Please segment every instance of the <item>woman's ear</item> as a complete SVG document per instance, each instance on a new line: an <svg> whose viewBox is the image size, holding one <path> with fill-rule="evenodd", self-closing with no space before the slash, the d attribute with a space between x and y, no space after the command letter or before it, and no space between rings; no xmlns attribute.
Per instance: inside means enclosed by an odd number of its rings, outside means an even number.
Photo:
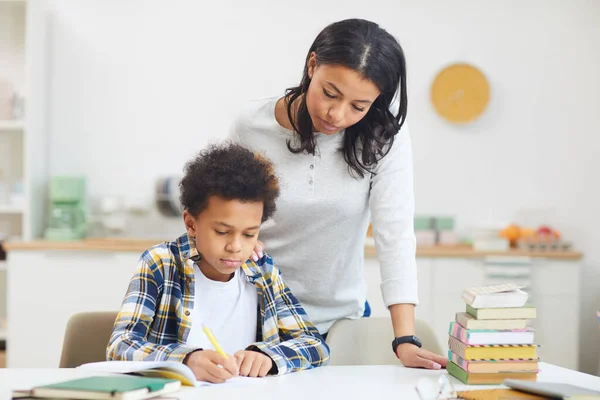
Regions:
<svg viewBox="0 0 600 400"><path fill-rule="evenodd" d="M313 52L311 52L310 56L307 62L307 70L309 78L312 79L316 65L316 54L313 50Z"/></svg>
<svg viewBox="0 0 600 400"><path fill-rule="evenodd" d="M186 230L188 236L193 237L195 238L196 234L196 220L186 209L183 214L183 218Z"/></svg>

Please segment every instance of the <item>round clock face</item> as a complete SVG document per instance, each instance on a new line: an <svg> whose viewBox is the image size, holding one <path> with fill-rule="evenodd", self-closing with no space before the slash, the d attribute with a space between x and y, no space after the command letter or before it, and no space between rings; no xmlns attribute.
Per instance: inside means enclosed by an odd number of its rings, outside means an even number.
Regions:
<svg viewBox="0 0 600 400"><path fill-rule="evenodd" d="M465 63L457 63L447 67L438 73L431 87L431 100L438 114L449 121L456 123L467 123L473 121L483 113L489 101L490 91L489 84L486 78L480 70L473 66Z"/></svg>

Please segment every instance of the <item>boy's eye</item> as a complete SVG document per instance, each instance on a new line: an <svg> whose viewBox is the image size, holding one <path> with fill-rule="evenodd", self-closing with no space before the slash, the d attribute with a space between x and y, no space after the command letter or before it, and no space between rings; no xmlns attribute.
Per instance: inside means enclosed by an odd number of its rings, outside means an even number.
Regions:
<svg viewBox="0 0 600 400"><path fill-rule="evenodd" d="M226 235L227 233L228 232L223 232L216 230L214 231L218 234L217 235L223 236L221 235Z"/></svg>
<svg viewBox="0 0 600 400"><path fill-rule="evenodd" d="M336 98L336 96L329 92L325 89L323 89L323 93L329 98L334 99Z"/></svg>
<svg viewBox="0 0 600 400"><path fill-rule="evenodd" d="M249 238L252 238L256 235L252 234L245 234L243 235Z"/></svg>

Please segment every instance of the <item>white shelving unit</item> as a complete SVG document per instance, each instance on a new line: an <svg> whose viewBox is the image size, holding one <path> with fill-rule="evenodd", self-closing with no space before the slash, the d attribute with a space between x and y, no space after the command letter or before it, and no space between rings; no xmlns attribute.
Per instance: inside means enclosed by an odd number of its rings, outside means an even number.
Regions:
<svg viewBox="0 0 600 400"><path fill-rule="evenodd" d="M7 96L0 93L0 103L4 101L0 121L0 241L6 238L29 240L42 236L47 195L47 146L46 89L48 85L47 73L48 39L47 6L46 1L30 0L0 0L0 82L8 83L8 95L15 91L23 98L22 117L6 112ZM10 259L10 253L7 261L0 261L0 341L5 341L9 353L11 348L7 338L8 327L3 324L7 320L6 285ZM20 192L21 196L12 196L16 192Z"/></svg>
<svg viewBox="0 0 600 400"><path fill-rule="evenodd" d="M0 121L0 132L17 132L22 133L24 129L24 122L20 120L11 120L7 121Z"/></svg>
<svg viewBox="0 0 600 400"><path fill-rule="evenodd" d="M11 110L10 97L13 91L22 96L26 96L26 21L27 3L23 1L12 1L0 0L0 35L3 39L0 43L0 236L9 237L17 236L22 237L24 233L23 209L10 202L11 194L18 182L24 188L25 136L25 121L5 119L11 117Z"/></svg>
<svg viewBox="0 0 600 400"><path fill-rule="evenodd" d="M0 214L22 214L24 210L23 207L16 205L0 205Z"/></svg>
<svg viewBox="0 0 600 400"><path fill-rule="evenodd" d="M0 192L5 194L0 196L0 238L5 236L29 240L42 236L46 208L47 176L47 146L46 89L48 85L47 72L48 41L46 1L16 0L0 0L0 77L0 81L8 82L10 88L24 98L23 117L16 120L0 119L0 187ZM12 203L10 194L6 196L5 191L14 192L20 185L22 201ZM2 288L0 276L0 294Z"/></svg>

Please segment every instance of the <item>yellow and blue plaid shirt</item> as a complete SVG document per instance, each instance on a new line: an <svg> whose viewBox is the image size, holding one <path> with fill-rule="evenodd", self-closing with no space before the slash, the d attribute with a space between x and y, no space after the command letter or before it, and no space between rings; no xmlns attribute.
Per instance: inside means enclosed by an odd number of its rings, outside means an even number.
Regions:
<svg viewBox="0 0 600 400"><path fill-rule="evenodd" d="M107 349L107 360L183 361L186 355L198 348L188 346L186 342L191 326L191 317L194 306L194 294L195 284L194 267L201 258L194 241L186 233L175 241L162 243L151 248L142 254L136 271L131 280L116 320ZM266 255L256 262L249 260L241 266L248 282L254 284L259 295L257 341L249 346L247 350L257 350L269 356L273 361L278 375L324 365L329 362L329 349L321 335L310 321L305 311L283 280L280 272L274 265L270 256Z"/></svg>

